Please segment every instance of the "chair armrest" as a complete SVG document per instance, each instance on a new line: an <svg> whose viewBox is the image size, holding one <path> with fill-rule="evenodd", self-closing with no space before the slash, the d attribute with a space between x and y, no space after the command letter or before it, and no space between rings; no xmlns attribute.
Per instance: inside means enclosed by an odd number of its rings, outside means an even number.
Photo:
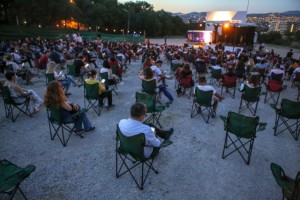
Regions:
<svg viewBox="0 0 300 200"><path fill-rule="evenodd" d="M265 130L265 129L267 125L267 123L266 123L262 122L264 123L259 123L259 128L258 126L257 132Z"/></svg>
<svg viewBox="0 0 300 200"><path fill-rule="evenodd" d="M272 108L276 111L280 111L281 110L277 108L276 105L277 104L270 104L271 108Z"/></svg>

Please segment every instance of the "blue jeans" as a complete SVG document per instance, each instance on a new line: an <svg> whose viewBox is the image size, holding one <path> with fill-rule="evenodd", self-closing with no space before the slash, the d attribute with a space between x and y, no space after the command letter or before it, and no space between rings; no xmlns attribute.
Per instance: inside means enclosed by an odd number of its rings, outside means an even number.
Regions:
<svg viewBox="0 0 300 200"><path fill-rule="evenodd" d="M163 85L159 85L158 89L159 87L160 91L162 91L167 98L171 101L175 100L174 99L170 93L170 92L167 91L165 86L162 84Z"/></svg>
<svg viewBox="0 0 300 200"><path fill-rule="evenodd" d="M91 128L92 126L86 114L86 112L83 112L74 118L72 116L68 110L62 109L61 112L62 118L63 118L65 123L69 123L74 122L75 128L75 130L79 130L83 129L82 125L83 125L85 130L87 130Z"/></svg>
<svg viewBox="0 0 300 200"><path fill-rule="evenodd" d="M68 91L71 84L71 83L75 86L77 86L77 84L73 77L69 75L66 75L65 79L61 80L60 82L65 89L67 91Z"/></svg>

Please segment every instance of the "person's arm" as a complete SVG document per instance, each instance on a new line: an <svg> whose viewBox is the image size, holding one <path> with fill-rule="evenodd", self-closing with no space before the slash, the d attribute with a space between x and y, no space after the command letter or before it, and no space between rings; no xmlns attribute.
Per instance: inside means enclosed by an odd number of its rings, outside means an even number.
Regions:
<svg viewBox="0 0 300 200"><path fill-rule="evenodd" d="M144 132L147 143L146 145L157 147L161 146L160 145L160 140L156 137L154 133L151 129L150 126L147 131Z"/></svg>
<svg viewBox="0 0 300 200"><path fill-rule="evenodd" d="M23 89L19 86L15 84L13 84L12 87L15 91L16 92L20 94L21 95L26 95L25 90Z"/></svg>
<svg viewBox="0 0 300 200"><path fill-rule="evenodd" d="M79 108L79 106L77 104L70 102L65 101L62 105L63 108L68 111L72 111L74 108L74 110L78 110Z"/></svg>

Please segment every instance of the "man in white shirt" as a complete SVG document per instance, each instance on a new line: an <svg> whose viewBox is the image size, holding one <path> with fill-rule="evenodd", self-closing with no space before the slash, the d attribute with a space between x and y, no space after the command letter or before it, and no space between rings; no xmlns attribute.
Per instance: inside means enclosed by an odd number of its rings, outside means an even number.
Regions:
<svg viewBox="0 0 300 200"><path fill-rule="evenodd" d="M211 85L206 85L207 79L206 81L206 77L202 75L202 76L199 77L199 85L195 86L199 89L203 91L213 91L212 101L213 111L212 117L214 118L215 117L218 104L219 99L220 100L222 100L225 98L218 93L217 92L214 88L215 87L209 86ZM196 91L196 88L195 89ZM194 92L195 94L195 91Z"/></svg>
<svg viewBox="0 0 300 200"><path fill-rule="evenodd" d="M119 123L119 127L121 132L124 136L129 137L137 135L143 133L145 136L145 145L152 146L154 146L152 147L144 147L144 154L145 158L149 158L151 155L153 151L154 154L153 148L154 147L159 147L161 143L160 144L160 140L156 137L156 135L162 138L167 139L170 137L173 132L173 128L172 128L168 131L161 130L151 124L149 125L143 123L147 110L146 105L142 103L136 103L131 106L131 110L130 113L131 117L128 119L122 119ZM151 129L154 128L154 130Z"/></svg>

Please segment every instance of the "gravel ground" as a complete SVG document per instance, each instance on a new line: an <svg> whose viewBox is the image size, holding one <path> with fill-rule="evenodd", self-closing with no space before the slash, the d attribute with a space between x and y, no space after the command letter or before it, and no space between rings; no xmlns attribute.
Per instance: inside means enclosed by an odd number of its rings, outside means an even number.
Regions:
<svg viewBox="0 0 300 200"><path fill-rule="evenodd" d="M275 137L272 129L275 118L274 112L269 105L263 103L263 95L259 104L257 113L261 121L268 123L266 130L257 133L255 141L250 166L246 165L239 155L235 153L225 159L221 158L225 134L222 121L218 115L226 115L230 111L237 111L241 94L237 90L235 100L228 96L219 105L216 118L210 120L207 125L200 116L190 119L192 100L185 97L176 97L173 104L162 113L161 122L165 129L173 127L175 131L171 139L174 143L161 151L154 164L160 173L156 175L151 171L142 192L138 189L129 174L117 179L115 175L115 132L118 121L129 116L129 108L135 101L135 92L141 90L141 81L136 77L141 68L140 59L130 65L128 71L124 77L124 84L120 86L120 95L113 94L113 101L116 107L108 111L104 110L100 117L90 110L87 115L96 127L96 131L85 135L84 139L72 135L67 147L63 147L58 139L50 140L47 116L45 108L31 118L21 115L15 123L5 118L3 100L0 100L0 159L7 159L21 166L32 164L36 165L36 171L22 183L21 187L29 199L59 200L76 199L133 199L137 197L141 199L212 199L264 199L268 200L281 198L281 191L272 175L269 163L274 162L282 166L288 175L295 177L300 168L300 142L294 140L290 134L286 132ZM83 88L71 87L69 100L78 103L83 107ZM44 78L36 78L31 88L43 97L46 88ZM290 87L291 83L286 81L288 88L282 92L282 97L296 100L296 89ZM175 97L174 80L168 80L168 89ZM165 62L162 68L169 70ZM163 97L162 101L166 103L167 99ZM247 110L242 114L249 115ZM219 93L221 88L215 87ZM20 199L19 194L15 199Z"/></svg>

